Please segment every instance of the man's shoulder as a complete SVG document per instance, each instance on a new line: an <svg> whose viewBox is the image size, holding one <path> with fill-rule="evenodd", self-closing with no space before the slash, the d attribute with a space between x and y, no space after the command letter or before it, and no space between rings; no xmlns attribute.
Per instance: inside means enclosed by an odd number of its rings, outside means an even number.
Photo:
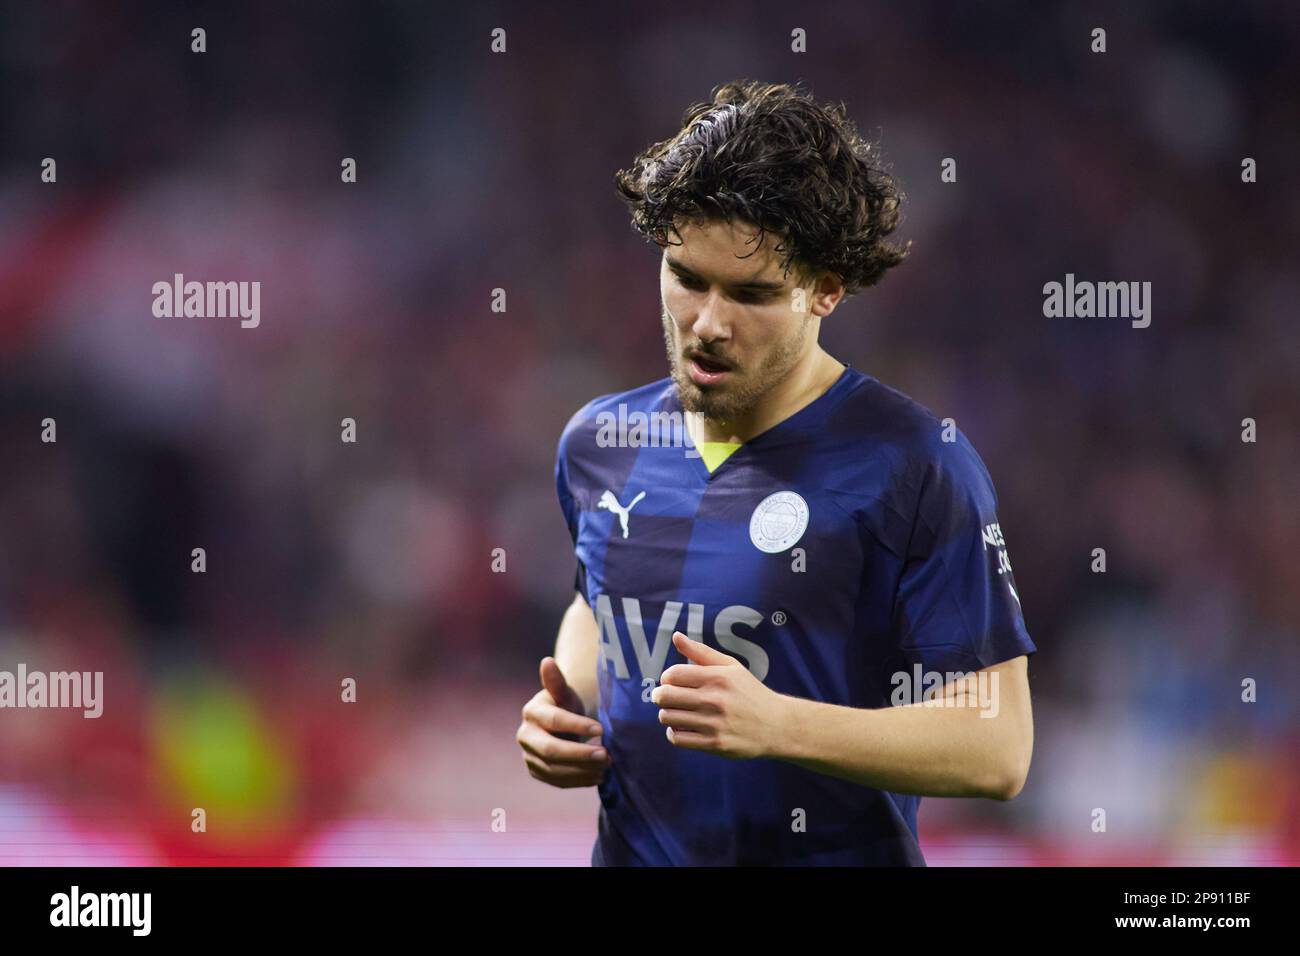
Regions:
<svg viewBox="0 0 1300 956"><path fill-rule="evenodd" d="M560 449L584 443L594 445L599 432L612 426L618 427L621 421L625 428L630 416L647 415L663 409L665 401L673 394L673 383L669 376L632 389L600 395L587 402L570 417L561 434Z"/></svg>
<svg viewBox="0 0 1300 956"><path fill-rule="evenodd" d="M836 464L834 476L828 476L828 485L842 489L910 489L914 493L939 474L963 483L981 481L986 469L976 450L952 417L942 416L904 392L860 371L860 380L824 424Z"/></svg>
<svg viewBox="0 0 1300 956"><path fill-rule="evenodd" d="M834 411L825 426L833 436L847 444L896 457L928 459L941 454L945 436L957 436L961 433L950 419L943 419L929 408L899 389L884 383L865 373L857 372L858 383Z"/></svg>

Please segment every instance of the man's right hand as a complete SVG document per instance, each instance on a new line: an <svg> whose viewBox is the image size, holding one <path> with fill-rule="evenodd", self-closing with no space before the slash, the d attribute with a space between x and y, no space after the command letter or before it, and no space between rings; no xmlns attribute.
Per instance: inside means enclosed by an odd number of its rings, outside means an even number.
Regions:
<svg viewBox="0 0 1300 956"><path fill-rule="evenodd" d="M607 752L598 742L591 744L582 741L600 737L604 730L599 723L586 716L584 706L579 696L567 683L555 659L549 656L542 659L540 667L541 690L522 708L522 722L515 737L523 751L524 760L532 776L551 785L564 788L592 786L599 784L610 761Z"/></svg>

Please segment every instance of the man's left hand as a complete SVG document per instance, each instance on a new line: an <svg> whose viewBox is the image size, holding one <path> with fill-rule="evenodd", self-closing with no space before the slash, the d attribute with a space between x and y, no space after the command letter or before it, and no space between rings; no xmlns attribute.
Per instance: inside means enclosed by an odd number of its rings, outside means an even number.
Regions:
<svg viewBox="0 0 1300 956"><path fill-rule="evenodd" d="M679 631L673 634L674 645L689 663L672 665L661 674L660 685L651 692L651 701L660 707L659 721L667 727L667 738L676 747L713 753L735 759L751 759L767 755L776 736L781 730L781 696L767 687L738 660L689 637Z"/></svg>

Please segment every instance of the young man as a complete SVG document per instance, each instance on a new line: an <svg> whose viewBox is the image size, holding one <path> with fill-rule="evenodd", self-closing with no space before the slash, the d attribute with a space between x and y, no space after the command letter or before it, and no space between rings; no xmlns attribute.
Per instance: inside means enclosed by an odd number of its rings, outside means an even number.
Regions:
<svg viewBox="0 0 1300 956"><path fill-rule="evenodd" d="M916 821L920 795L1012 799L1023 786L1033 744L1026 658L1036 651L1023 622L985 465L963 435L899 392L833 358L817 344L820 325L844 297L873 284L906 254L885 241L898 221L898 192L840 107L819 105L796 87L751 83L729 84L689 111L679 134L646 150L616 181L637 229L663 248L660 283L670 378L591 401L570 420L559 442L555 480L578 560L577 594L561 625L554 656L541 660L541 689L525 706L517 737L531 775L555 786L598 786L601 805L593 865L922 864ZM655 429L619 427L636 422L684 426L690 441L672 442Z"/></svg>

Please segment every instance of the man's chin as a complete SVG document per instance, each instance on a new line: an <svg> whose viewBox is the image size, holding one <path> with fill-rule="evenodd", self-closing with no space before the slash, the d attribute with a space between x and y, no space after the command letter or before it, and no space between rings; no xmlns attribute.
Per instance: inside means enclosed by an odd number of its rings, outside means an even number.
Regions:
<svg viewBox="0 0 1300 956"><path fill-rule="evenodd" d="M702 412L704 405L708 404L708 396L704 395L703 391L687 378L679 374L673 374L673 379L678 400L683 410L695 413Z"/></svg>
<svg viewBox="0 0 1300 956"><path fill-rule="evenodd" d="M726 387L713 388L706 391L688 378L674 375L674 379L679 403L685 411L702 415L706 418L727 421L738 413Z"/></svg>

